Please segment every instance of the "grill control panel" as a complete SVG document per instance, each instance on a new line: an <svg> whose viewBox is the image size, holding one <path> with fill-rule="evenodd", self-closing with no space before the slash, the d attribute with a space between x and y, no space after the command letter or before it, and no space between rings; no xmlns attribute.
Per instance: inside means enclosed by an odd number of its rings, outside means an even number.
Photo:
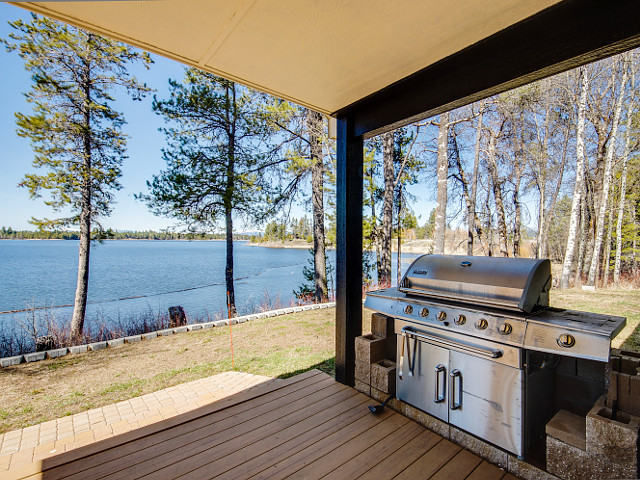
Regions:
<svg viewBox="0 0 640 480"><path fill-rule="evenodd" d="M492 315L487 312L477 312L465 309L463 314L460 308L442 304L436 304L425 306L423 302L412 301L411 299L399 299L392 308L393 315L406 320L422 324L435 326L450 331L456 331L477 337L497 340L501 342L516 345L522 345L525 336L526 322L515 318L508 318ZM369 308L374 308L377 302L373 296L368 297ZM388 310L385 314L391 314Z"/></svg>

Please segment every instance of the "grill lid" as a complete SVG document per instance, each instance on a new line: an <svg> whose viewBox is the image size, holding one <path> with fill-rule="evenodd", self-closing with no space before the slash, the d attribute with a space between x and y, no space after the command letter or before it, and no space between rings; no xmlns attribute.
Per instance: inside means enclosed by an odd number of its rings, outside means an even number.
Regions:
<svg viewBox="0 0 640 480"><path fill-rule="evenodd" d="M549 306L549 290L551 286L551 267L548 259L537 259L442 255L427 254L417 258L408 269L397 288L408 295L427 296L464 303L477 304L529 313L536 308Z"/></svg>

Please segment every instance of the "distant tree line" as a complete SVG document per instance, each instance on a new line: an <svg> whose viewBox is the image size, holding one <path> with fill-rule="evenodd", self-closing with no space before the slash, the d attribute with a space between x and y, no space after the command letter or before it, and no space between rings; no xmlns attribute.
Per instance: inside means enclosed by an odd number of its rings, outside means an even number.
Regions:
<svg viewBox="0 0 640 480"><path fill-rule="evenodd" d="M223 240L227 237L222 233L190 232L160 231L147 230L143 231L118 231L107 230L92 232L92 240L106 240L110 239L115 240ZM10 227L1 226L0 229L0 239L45 239L68 240L79 240L80 236L80 231L22 230L14 230ZM234 234L234 240L250 240L252 235L246 234Z"/></svg>
<svg viewBox="0 0 640 480"><path fill-rule="evenodd" d="M252 235L250 240L254 243L275 242L281 242L297 240L302 240L309 243L313 243L313 229L312 222L305 216L299 219L293 217L290 221L284 220L273 220L267 223L263 233L259 235Z"/></svg>

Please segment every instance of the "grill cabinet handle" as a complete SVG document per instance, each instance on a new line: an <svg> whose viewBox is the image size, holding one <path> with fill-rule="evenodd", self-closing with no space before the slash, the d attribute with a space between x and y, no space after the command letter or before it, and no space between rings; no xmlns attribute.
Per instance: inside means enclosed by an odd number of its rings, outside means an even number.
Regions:
<svg viewBox="0 0 640 480"><path fill-rule="evenodd" d="M406 334L403 330L401 333L402 334L401 349L399 366L398 371L398 376L401 381L403 377L404 366L405 348L405 341L406 343L407 359L409 370L409 376L413 376L415 364L415 356L417 348L417 339L414 339L414 343L413 362L410 346L410 339Z"/></svg>
<svg viewBox="0 0 640 480"><path fill-rule="evenodd" d="M398 377L401 381L403 378L404 356L405 348L406 334L403 332L401 332L401 349L398 368Z"/></svg>
<svg viewBox="0 0 640 480"><path fill-rule="evenodd" d="M450 376L449 409L454 410L461 408L462 402L462 376L461 372L457 369L451 371ZM458 386L456 389L456 377L458 380ZM456 403L456 392L458 397Z"/></svg>
<svg viewBox="0 0 640 480"><path fill-rule="evenodd" d="M482 347L463 343L416 331L409 327L403 327L401 330L401 334L408 340L409 336L426 341L428 343L437 346L442 346L459 350L490 358L499 358L504 354L501 350ZM410 365L411 370L410 374L411 376L413 370Z"/></svg>
<svg viewBox="0 0 640 480"><path fill-rule="evenodd" d="M434 403L440 403L444 401L446 397L446 367L442 364L438 364L435 368L435 386ZM444 386L441 393L440 379L441 373L445 380Z"/></svg>

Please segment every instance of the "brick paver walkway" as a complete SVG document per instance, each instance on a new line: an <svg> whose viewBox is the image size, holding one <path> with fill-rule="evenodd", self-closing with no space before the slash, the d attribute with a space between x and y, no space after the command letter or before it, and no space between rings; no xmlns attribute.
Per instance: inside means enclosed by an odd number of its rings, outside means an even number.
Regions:
<svg viewBox="0 0 640 480"><path fill-rule="evenodd" d="M273 379L268 377L239 372L226 372L221 374L179 385L107 406L46 422L19 430L8 432L0 436L0 472L21 464L33 462L153 423L191 410Z"/></svg>

